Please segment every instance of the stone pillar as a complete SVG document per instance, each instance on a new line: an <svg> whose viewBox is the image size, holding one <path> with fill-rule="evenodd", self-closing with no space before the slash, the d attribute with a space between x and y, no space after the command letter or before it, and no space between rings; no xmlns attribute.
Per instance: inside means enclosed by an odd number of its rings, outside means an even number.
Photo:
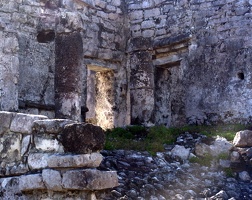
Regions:
<svg viewBox="0 0 252 200"><path fill-rule="evenodd" d="M83 54L83 46L81 34L78 32L73 32L69 33L61 33L56 35L55 42L55 110L55 114L56 118L64 118L79 121L81 120L81 104L82 80L83 74L82 76Z"/></svg>
<svg viewBox="0 0 252 200"><path fill-rule="evenodd" d="M154 71L153 69L151 53L147 51L140 51L134 53L131 57L131 81L130 79L131 85L131 124L145 124L151 122L151 118L153 113L154 107Z"/></svg>
<svg viewBox="0 0 252 200"><path fill-rule="evenodd" d="M7 111L17 111L18 109L18 89L19 69L19 63L18 54L19 46L17 37L13 34L6 34L0 31L1 44L0 45L0 110Z"/></svg>
<svg viewBox="0 0 252 200"><path fill-rule="evenodd" d="M152 122L152 117L154 109L154 69L152 61L152 43L150 38L137 37L139 38L134 38L130 41L128 50L129 52L130 78L130 91L131 113L131 124L146 124Z"/></svg>

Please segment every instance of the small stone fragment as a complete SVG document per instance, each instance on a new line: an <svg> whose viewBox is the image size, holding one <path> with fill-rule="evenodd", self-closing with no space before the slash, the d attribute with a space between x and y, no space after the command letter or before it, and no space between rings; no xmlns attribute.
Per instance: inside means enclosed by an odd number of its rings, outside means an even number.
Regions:
<svg viewBox="0 0 252 200"><path fill-rule="evenodd" d="M46 168L48 165L48 156L49 156L48 154L40 153L33 153L28 156L28 166L32 169L39 169Z"/></svg>
<svg viewBox="0 0 252 200"><path fill-rule="evenodd" d="M28 136L24 136L22 139L21 150L21 156L24 156L25 153L27 153L29 146L31 142L31 136L30 135L26 135Z"/></svg>
<svg viewBox="0 0 252 200"><path fill-rule="evenodd" d="M55 170L49 169L45 169L42 171L42 175L43 181L44 182L47 189L49 190L56 191L60 191L62 190L61 181L61 176L60 172Z"/></svg>
<svg viewBox="0 0 252 200"><path fill-rule="evenodd" d="M177 156L183 160L187 160L190 154L190 149L186 149L184 146L176 145L175 146L171 151L171 152L173 156Z"/></svg>
<svg viewBox="0 0 252 200"><path fill-rule="evenodd" d="M45 186L43 182L41 174L34 174L30 175L24 175L20 177L19 182L20 180L19 185L19 189L22 191L36 190L41 189L45 189Z"/></svg>
<svg viewBox="0 0 252 200"><path fill-rule="evenodd" d="M7 131L10 127L12 119L16 114L17 113L10 112L0 111L0 125L1 123L0 130L0 134L1 134Z"/></svg>
<svg viewBox="0 0 252 200"><path fill-rule="evenodd" d="M211 200L218 199L228 199L228 197L227 193L223 190L222 190L210 198Z"/></svg>
<svg viewBox="0 0 252 200"><path fill-rule="evenodd" d="M243 171L239 173L239 178L243 181L250 181L251 179L251 178L248 172L247 171Z"/></svg>

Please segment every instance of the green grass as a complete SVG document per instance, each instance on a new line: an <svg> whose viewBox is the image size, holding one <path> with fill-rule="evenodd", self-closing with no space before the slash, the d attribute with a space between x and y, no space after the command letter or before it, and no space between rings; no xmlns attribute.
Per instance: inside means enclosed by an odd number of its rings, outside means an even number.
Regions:
<svg viewBox="0 0 252 200"><path fill-rule="evenodd" d="M226 168L222 170L225 172L225 173L227 177L234 177L235 175L234 174L234 170L233 172L232 168L228 167L230 168Z"/></svg>
<svg viewBox="0 0 252 200"><path fill-rule="evenodd" d="M243 130L251 128L249 125L237 124L218 124L220 125L207 126L201 125L203 126L185 126L180 129L188 132L195 132L200 133L209 137L213 137L218 135L225 138L229 141L231 141L233 140L236 133L237 132L241 130Z"/></svg>
<svg viewBox="0 0 252 200"><path fill-rule="evenodd" d="M188 160L192 163L197 163L201 165L207 166L211 166L211 162L215 159L214 158L211 154L206 154L202 157L192 157Z"/></svg>
<svg viewBox="0 0 252 200"><path fill-rule="evenodd" d="M106 137L105 149L109 150L122 149L128 150L147 151L153 155L157 152L161 152L164 151L164 144L171 144L175 142L177 136L185 132L196 133L203 134L210 138L214 137L218 135L224 137L229 141L232 141L237 131L248 129L249 127L245 125L237 124L226 124L228 125L205 126L188 126L176 128L167 128L164 126L154 126L150 128L142 127L144 126L135 125L124 127L125 128L120 127L105 131ZM201 161L207 164L207 161Z"/></svg>

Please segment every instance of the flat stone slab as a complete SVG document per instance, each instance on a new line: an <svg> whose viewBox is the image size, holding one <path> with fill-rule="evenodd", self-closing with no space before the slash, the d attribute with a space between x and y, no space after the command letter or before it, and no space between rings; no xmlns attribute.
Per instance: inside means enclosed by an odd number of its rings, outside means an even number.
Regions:
<svg viewBox="0 0 252 200"><path fill-rule="evenodd" d="M49 169L45 169L41 172L43 173L25 175L19 176L17 181L19 190L21 191L42 190L60 191L73 190L101 190L111 188L118 186L118 179L116 171L100 171L96 169L85 169L75 170L61 171ZM3 180L2 186L6 181L6 185L11 179L7 178Z"/></svg>
<svg viewBox="0 0 252 200"><path fill-rule="evenodd" d="M54 168L78 168L82 167L91 168L95 168L99 166L103 158L101 154L99 153L84 154L72 155L67 154L65 155L58 154L40 153L33 153L28 156L28 164L30 168L34 170L35 169Z"/></svg>
<svg viewBox="0 0 252 200"><path fill-rule="evenodd" d="M41 133L56 134L60 133L63 129L65 125L74 123L74 121L66 119L47 119L43 120L38 120L34 121L33 125L33 129L36 134Z"/></svg>
<svg viewBox="0 0 252 200"><path fill-rule="evenodd" d="M26 175L20 176L19 181L19 188L21 191L38 190L42 189L46 189L46 188L43 181L42 176L41 174L32 174L30 175Z"/></svg>
<svg viewBox="0 0 252 200"><path fill-rule="evenodd" d="M48 158L50 154L44 153L33 153L28 156L28 165L31 170L37 169L41 169L49 167L48 166Z"/></svg>
<svg viewBox="0 0 252 200"><path fill-rule="evenodd" d="M44 169L42 172L42 178L45 185L48 190L57 191L62 191L63 187L62 189L61 180L61 173L59 171L50 169Z"/></svg>
<svg viewBox="0 0 252 200"><path fill-rule="evenodd" d="M63 174L62 183L62 185L64 189L73 190L99 190L111 188L118 186L118 180L117 173L114 171L101 171L94 169L87 169L83 170L72 170L68 171Z"/></svg>
<svg viewBox="0 0 252 200"><path fill-rule="evenodd" d="M103 158L103 156L99 153L92 153L90 154L69 155L53 155L48 157L48 167L52 168L63 167L80 167L95 168L99 166Z"/></svg>
<svg viewBox="0 0 252 200"><path fill-rule="evenodd" d="M10 131L15 132L26 134L31 134L32 132L33 121L34 122L36 120L48 119L48 117L41 115L34 115L19 113L17 113L14 117L11 123L10 127Z"/></svg>

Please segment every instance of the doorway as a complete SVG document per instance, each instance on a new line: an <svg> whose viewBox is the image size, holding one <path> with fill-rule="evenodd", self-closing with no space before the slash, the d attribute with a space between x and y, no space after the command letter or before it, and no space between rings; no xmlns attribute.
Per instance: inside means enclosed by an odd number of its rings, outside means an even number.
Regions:
<svg viewBox="0 0 252 200"><path fill-rule="evenodd" d="M171 72L169 68L161 67L156 67L155 72L155 101L154 114L154 118L155 124L159 125L163 125L167 127L171 126L171 77Z"/></svg>
<svg viewBox="0 0 252 200"><path fill-rule="evenodd" d="M87 75L87 100L86 104L89 111L86 114L86 121L93 124L100 126L104 129L114 128L114 106L115 102L114 87L114 71L110 69L102 67L92 66L88 66Z"/></svg>

